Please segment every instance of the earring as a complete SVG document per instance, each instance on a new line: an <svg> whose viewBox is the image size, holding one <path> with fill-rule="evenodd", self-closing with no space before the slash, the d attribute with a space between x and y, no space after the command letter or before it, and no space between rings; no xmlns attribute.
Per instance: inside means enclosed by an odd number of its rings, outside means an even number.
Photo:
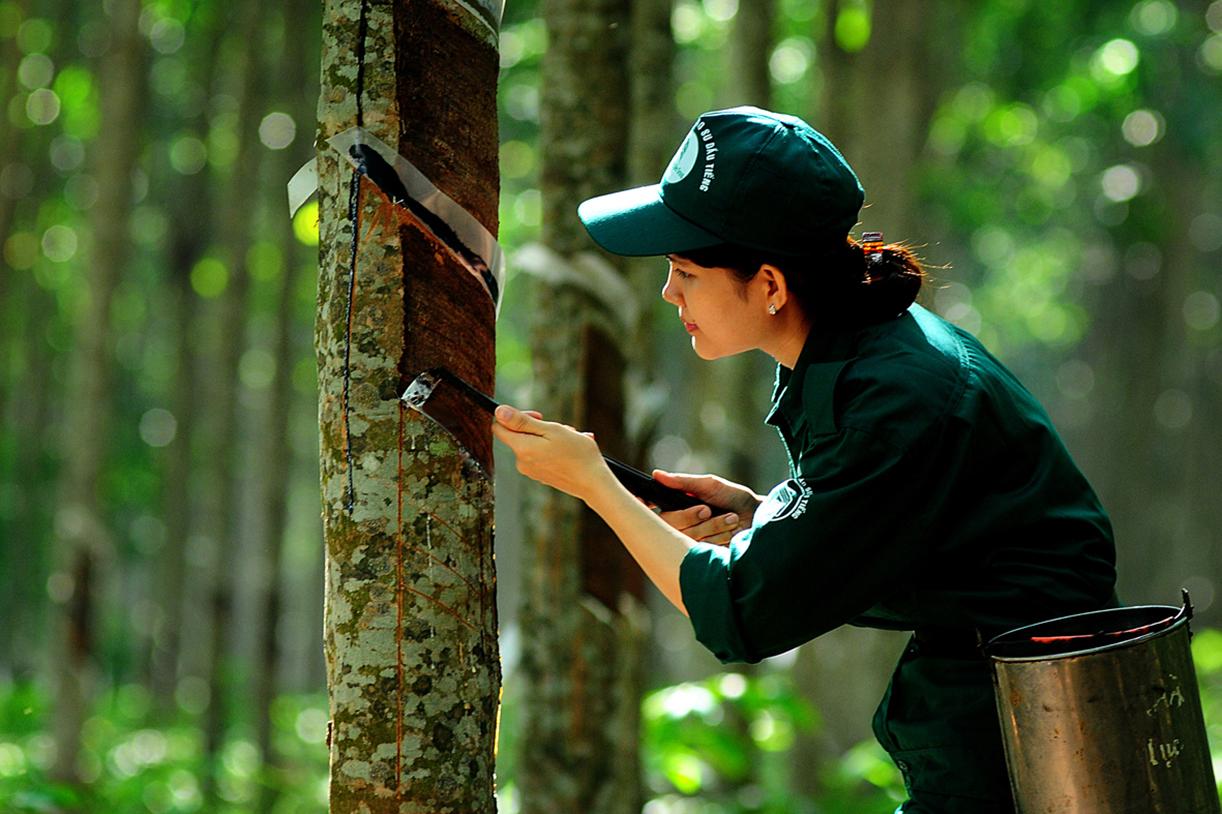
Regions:
<svg viewBox="0 0 1222 814"><path fill-rule="evenodd" d="M775 304L769 304L768 309L768 314L775 316L777 312L777 308L776 308Z"/></svg>

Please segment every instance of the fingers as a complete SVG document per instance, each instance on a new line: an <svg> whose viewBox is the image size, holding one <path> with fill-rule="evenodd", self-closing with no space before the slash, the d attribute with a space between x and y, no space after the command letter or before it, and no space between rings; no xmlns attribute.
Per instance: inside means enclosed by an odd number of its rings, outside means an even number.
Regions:
<svg viewBox="0 0 1222 814"><path fill-rule="evenodd" d="M711 510L708 506L699 505L679 510L659 512L659 516L675 529L686 532L687 529L694 527L711 517Z"/></svg>
<svg viewBox="0 0 1222 814"><path fill-rule="evenodd" d="M693 539L704 542L726 543L738 529L739 517L734 513L714 515L709 507L701 505L671 512L662 512L658 515L670 525Z"/></svg>
<svg viewBox="0 0 1222 814"><path fill-rule="evenodd" d="M702 542L719 543L728 542L737 531L739 520L736 514L717 515L697 525L685 530L684 533Z"/></svg>
<svg viewBox="0 0 1222 814"><path fill-rule="evenodd" d="M536 411L523 411L506 404L502 404L495 410L495 416L500 425L515 432L544 436L547 422L541 421L541 415Z"/></svg>

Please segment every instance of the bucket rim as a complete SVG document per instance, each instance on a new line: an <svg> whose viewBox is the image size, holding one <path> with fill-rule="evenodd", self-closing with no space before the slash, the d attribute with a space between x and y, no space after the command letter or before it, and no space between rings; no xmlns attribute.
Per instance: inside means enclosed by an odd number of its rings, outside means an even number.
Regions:
<svg viewBox="0 0 1222 814"><path fill-rule="evenodd" d="M1167 635L1188 624L1192 614L1192 606L1185 591L1183 606L1178 606L1156 604L1124 606L1068 615L1040 621L1004 632L988 640L983 647L985 653L992 662L1006 663L1043 662L1110 652L1138 645L1153 639ZM1151 629L1130 638L1120 638L1113 641L1101 640L1106 634L1082 634L1083 646L1061 651L1016 655L1000 655L993 651L997 648L1018 644L1025 633L1069 620L1093 616L1101 616L1121 612L1147 611L1166 612L1163 618L1139 627L1134 631L1147 627ZM1123 635L1126 631L1116 631L1113 635Z"/></svg>

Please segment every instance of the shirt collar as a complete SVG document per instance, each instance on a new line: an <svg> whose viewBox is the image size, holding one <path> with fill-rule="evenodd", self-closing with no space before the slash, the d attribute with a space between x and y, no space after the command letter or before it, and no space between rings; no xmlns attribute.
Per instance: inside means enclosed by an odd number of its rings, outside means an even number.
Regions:
<svg viewBox="0 0 1222 814"><path fill-rule="evenodd" d="M789 369L778 363L775 375L771 409L764 422L774 426L778 424L778 416L783 417L791 427L796 424L803 411L802 402L803 385L807 372L812 365L846 360L855 355L856 341L859 331L813 326L793 367Z"/></svg>

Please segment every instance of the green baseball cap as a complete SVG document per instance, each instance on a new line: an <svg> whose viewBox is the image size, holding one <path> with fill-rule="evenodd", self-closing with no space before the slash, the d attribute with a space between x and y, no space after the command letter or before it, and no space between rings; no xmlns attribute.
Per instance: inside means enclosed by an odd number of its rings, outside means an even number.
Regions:
<svg viewBox="0 0 1222 814"><path fill-rule="evenodd" d="M596 243L616 255L643 256L679 253L729 243L786 255L810 254L832 239L844 237L856 222L865 194L854 171L828 139L800 118L746 106L702 113L688 133L658 184L638 187L588 199L578 207L578 216Z"/></svg>

